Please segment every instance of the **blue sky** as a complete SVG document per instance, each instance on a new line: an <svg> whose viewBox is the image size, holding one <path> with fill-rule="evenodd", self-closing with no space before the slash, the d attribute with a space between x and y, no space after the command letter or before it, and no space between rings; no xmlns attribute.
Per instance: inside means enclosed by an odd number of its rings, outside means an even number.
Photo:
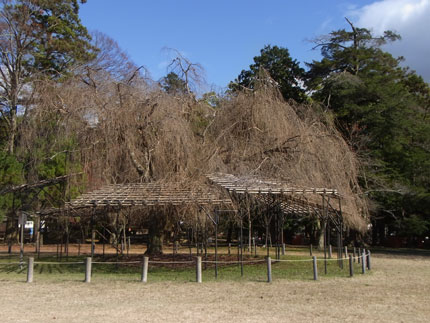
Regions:
<svg viewBox="0 0 430 323"><path fill-rule="evenodd" d="M389 23L381 27L381 9L372 9L375 3L391 3L399 0L385 0L377 1L367 0L345 1L323 0L305 0L301 1L277 0L256 1L230 0L205 1L189 0L178 1L170 0L149 1L143 0L90 0L81 7L80 15L84 25L90 30L98 30L112 37L137 65L146 65L155 81L166 74L166 66L169 59L167 52L161 49L168 47L177 49L193 62L200 63L205 69L207 83L218 88L224 87L239 74L241 70L247 68L263 46L267 44L282 46L288 48L292 57L303 63L320 57L318 51L311 51L312 45L308 40L336 29L347 27L343 17L347 16L358 22L364 19L367 24L374 28L392 27ZM430 0L400 0L402 4L407 2L426 5ZM404 11L398 3L400 14Z"/></svg>

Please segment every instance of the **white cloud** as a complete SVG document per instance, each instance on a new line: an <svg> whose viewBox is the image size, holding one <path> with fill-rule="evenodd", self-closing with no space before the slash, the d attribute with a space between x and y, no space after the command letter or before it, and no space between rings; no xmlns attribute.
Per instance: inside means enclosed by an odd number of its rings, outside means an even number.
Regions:
<svg viewBox="0 0 430 323"><path fill-rule="evenodd" d="M406 60L405 64L416 70L418 74L422 75L428 83L430 80L430 66L429 62L430 54L430 0L381 0L354 10L349 14L355 16L356 25L362 27L372 29L376 34L380 34L385 30L392 30L398 32L403 39L387 46L384 48L395 56L404 56Z"/></svg>

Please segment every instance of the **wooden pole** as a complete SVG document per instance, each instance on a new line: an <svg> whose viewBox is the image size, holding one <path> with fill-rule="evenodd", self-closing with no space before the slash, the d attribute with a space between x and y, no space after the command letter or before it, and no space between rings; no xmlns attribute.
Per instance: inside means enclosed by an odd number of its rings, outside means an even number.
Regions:
<svg viewBox="0 0 430 323"><path fill-rule="evenodd" d="M349 267L350 277L353 277L354 273L353 264L353 258L350 254L349 256Z"/></svg>
<svg viewBox="0 0 430 323"><path fill-rule="evenodd" d="M318 280L317 262L317 260L316 256L312 256L313 264L313 274L314 280Z"/></svg>
<svg viewBox="0 0 430 323"><path fill-rule="evenodd" d="M240 237L240 258L241 276L245 275L244 274L243 269L243 221L241 216L241 220Z"/></svg>
<svg viewBox="0 0 430 323"><path fill-rule="evenodd" d="M282 243L282 255L285 255L286 248L285 243Z"/></svg>
<svg viewBox="0 0 430 323"><path fill-rule="evenodd" d="M201 256L197 256L196 259L196 282L198 283L202 283L202 260Z"/></svg>
<svg viewBox="0 0 430 323"><path fill-rule="evenodd" d="M87 257L85 263L85 283L90 283L91 281L91 277L92 263L92 259L91 257Z"/></svg>
<svg viewBox="0 0 430 323"><path fill-rule="evenodd" d="M368 249L367 262L367 266L368 270L371 270L371 253Z"/></svg>
<svg viewBox="0 0 430 323"><path fill-rule="evenodd" d="M24 225L25 227L24 215L22 212L20 215L21 219L20 236L20 267L21 269L23 264L24 250Z"/></svg>
<svg viewBox="0 0 430 323"><path fill-rule="evenodd" d="M330 243L329 246L329 254L328 258L331 259L332 257L332 247Z"/></svg>
<svg viewBox="0 0 430 323"><path fill-rule="evenodd" d="M142 271L141 280L144 283L148 282L147 281L148 267L149 261L149 257L146 257L146 255L143 259Z"/></svg>
<svg viewBox="0 0 430 323"><path fill-rule="evenodd" d="M361 261L361 248L358 248L357 262L360 263Z"/></svg>
<svg viewBox="0 0 430 323"><path fill-rule="evenodd" d="M34 259L33 257L29 257L28 260L27 277L27 283L31 283L33 282L34 264Z"/></svg>
<svg viewBox="0 0 430 323"><path fill-rule="evenodd" d="M346 246L345 245L344 250L345 258L348 258L348 247Z"/></svg>
<svg viewBox="0 0 430 323"><path fill-rule="evenodd" d="M215 216L215 278L219 277L218 276L218 219L218 213L216 213Z"/></svg>
<svg viewBox="0 0 430 323"><path fill-rule="evenodd" d="M272 282L272 278L271 263L271 259L270 257L266 257L267 263L267 282L270 283Z"/></svg>
<svg viewBox="0 0 430 323"><path fill-rule="evenodd" d="M192 237L193 233L192 232L192 228L191 228L187 231L189 231L188 234L188 239L189 255L191 259L192 256L192 244L191 246L192 241Z"/></svg>
<svg viewBox="0 0 430 323"><path fill-rule="evenodd" d="M362 274L365 274L366 269L365 258L365 249L363 249L362 252L361 256L362 258L361 262L362 268Z"/></svg>

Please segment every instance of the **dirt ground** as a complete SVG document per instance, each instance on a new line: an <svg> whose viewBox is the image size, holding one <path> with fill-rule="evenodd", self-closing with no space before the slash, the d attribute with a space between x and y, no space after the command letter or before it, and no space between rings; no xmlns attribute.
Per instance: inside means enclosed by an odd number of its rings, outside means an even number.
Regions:
<svg viewBox="0 0 430 323"><path fill-rule="evenodd" d="M423 257L374 255L372 273L364 275L358 274L352 278L322 279L318 282L304 281L275 280L271 284L260 282L209 282L201 284L191 283L168 282L143 284L138 282L110 281L87 284L79 282L55 282L47 281L31 283L1 281L0 310L0 322L199 322L393 322L429 322L430 314L430 258Z"/></svg>

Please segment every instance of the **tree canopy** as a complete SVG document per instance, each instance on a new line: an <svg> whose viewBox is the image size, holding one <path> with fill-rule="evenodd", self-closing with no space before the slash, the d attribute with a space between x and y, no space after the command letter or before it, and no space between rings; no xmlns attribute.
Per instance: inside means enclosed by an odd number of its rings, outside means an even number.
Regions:
<svg viewBox="0 0 430 323"><path fill-rule="evenodd" d="M267 45L260 52L259 56L254 57L254 64L250 65L249 70L242 70L237 79L229 84L230 90L235 91L240 90L243 88L254 89L256 84L268 75L276 84L283 96L287 100L292 99L300 103L306 100L305 90L303 86L303 82L305 73L304 69L300 67L299 62L291 57L287 48L275 46Z"/></svg>
<svg viewBox="0 0 430 323"><path fill-rule="evenodd" d="M333 113L339 128L363 161L362 184L367 193L377 204L374 213L374 225L381 223L375 219L384 218L383 225L388 224L396 232L407 230L403 226L415 219L419 218L424 228L429 224L430 214L419 205L428 203L430 182L430 131L428 115L430 87L414 72L400 66L401 58L396 58L381 49L381 45L400 39L400 36L388 30L381 36L375 36L367 29L357 28L350 22L351 30L338 30L317 39L315 48L320 48L323 59L308 64L307 85L313 92L313 99L322 103L328 113Z"/></svg>

